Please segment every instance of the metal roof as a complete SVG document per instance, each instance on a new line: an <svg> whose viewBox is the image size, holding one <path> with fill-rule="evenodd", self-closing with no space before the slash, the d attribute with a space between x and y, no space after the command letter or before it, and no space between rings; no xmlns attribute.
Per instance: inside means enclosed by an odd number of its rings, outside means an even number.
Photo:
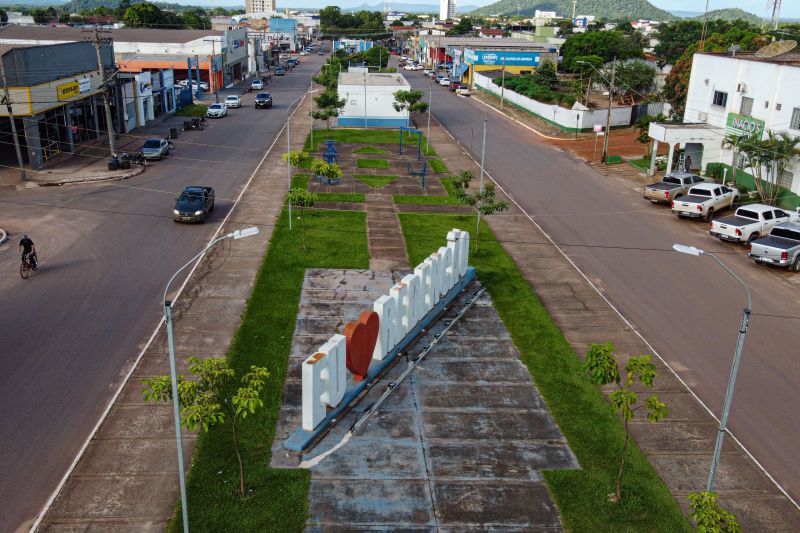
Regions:
<svg viewBox="0 0 800 533"><path fill-rule="evenodd" d="M119 29L102 30L102 36L120 42L167 43L185 43L211 36L221 36L224 32L211 30L189 30L142 28L119 28ZM0 29L0 41L45 41L49 40L70 42L88 40L92 34L82 28L72 27L28 26L7 25Z"/></svg>
<svg viewBox="0 0 800 533"><path fill-rule="evenodd" d="M697 54L720 57L727 57L728 59L760 62L791 66L800 66L800 51L796 52L789 52L772 57L756 57L754 52L737 52L735 56L731 56L731 52L721 52L717 53L705 52L697 52Z"/></svg>
<svg viewBox="0 0 800 533"><path fill-rule="evenodd" d="M37 45L27 44L10 44L0 43L0 57L3 57L7 53L14 49L21 48L27 48L32 47Z"/></svg>
<svg viewBox="0 0 800 533"><path fill-rule="evenodd" d="M339 77L339 85L377 86L400 87L406 87L410 86L409 82L400 74L392 73L370 73L366 75L366 81L364 74L360 73L342 72Z"/></svg>
<svg viewBox="0 0 800 533"><path fill-rule="evenodd" d="M433 47L442 48L449 46L463 46L475 49L481 49L485 48L494 49L519 49L546 50L551 48L558 47L558 45L537 43L525 39L507 38L495 39L491 38L467 37L445 36L425 36L425 40Z"/></svg>

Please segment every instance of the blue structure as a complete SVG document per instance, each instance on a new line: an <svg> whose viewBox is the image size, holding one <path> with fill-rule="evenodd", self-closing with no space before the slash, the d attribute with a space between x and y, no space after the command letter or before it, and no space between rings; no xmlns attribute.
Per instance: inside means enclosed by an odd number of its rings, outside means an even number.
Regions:
<svg viewBox="0 0 800 533"><path fill-rule="evenodd" d="M269 19L269 33L283 33L292 34L296 33L297 29L297 19L280 18L274 17Z"/></svg>
<svg viewBox="0 0 800 533"><path fill-rule="evenodd" d="M401 127L399 131L400 131L400 135L399 152L401 155L403 152L403 132L407 131L412 134L418 134L418 138L417 142L418 146L418 160L421 160L421 149L422 131L414 129L405 127Z"/></svg>
<svg viewBox="0 0 800 533"><path fill-rule="evenodd" d="M333 41L333 50L336 51L343 49L350 53L363 52L371 49L374 45L373 41L361 39L344 39Z"/></svg>
<svg viewBox="0 0 800 533"><path fill-rule="evenodd" d="M335 147L336 141L328 140L324 142L327 146L327 150L323 157L326 162L330 164L338 162L338 152Z"/></svg>

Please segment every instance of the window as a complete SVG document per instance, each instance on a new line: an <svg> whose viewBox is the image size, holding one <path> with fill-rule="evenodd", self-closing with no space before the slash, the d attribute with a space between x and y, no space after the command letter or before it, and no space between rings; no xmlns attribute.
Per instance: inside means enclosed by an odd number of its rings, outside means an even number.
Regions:
<svg viewBox="0 0 800 533"><path fill-rule="evenodd" d="M712 104L715 106L726 107L727 103L727 93L719 91L714 91L714 95Z"/></svg>
<svg viewBox="0 0 800 533"><path fill-rule="evenodd" d="M773 218L773 212L771 211L765 211L763 214L763 216L765 220L772 220Z"/></svg>
<svg viewBox="0 0 800 533"><path fill-rule="evenodd" d="M790 129L800 130L800 108L793 108L790 124Z"/></svg>
<svg viewBox="0 0 800 533"><path fill-rule="evenodd" d="M775 218L779 219L784 218L789 218L789 214L782 210L775 210Z"/></svg>
<svg viewBox="0 0 800 533"><path fill-rule="evenodd" d="M751 116L752 112L753 102L754 102L753 98L746 97L742 97L741 102L740 111L740 115Z"/></svg>
<svg viewBox="0 0 800 533"><path fill-rule="evenodd" d="M792 171L784 170L780 176L779 182L779 186L790 191L792 186L794 176Z"/></svg>

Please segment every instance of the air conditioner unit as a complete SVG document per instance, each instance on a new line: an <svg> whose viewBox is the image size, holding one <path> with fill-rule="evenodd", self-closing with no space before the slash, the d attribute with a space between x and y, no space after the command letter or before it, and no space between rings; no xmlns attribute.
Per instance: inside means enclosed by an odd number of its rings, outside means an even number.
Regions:
<svg viewBox="0 0 800 533"><path fill-rule="evenodd" d="M707 122L708 118L708 113L706 112L699 112L698 115L698 119L699 121L704 123Z"/></svg>
<svg viewBox="0 0 800 533"><path fill-rule="evenodd" d="M740 93L745 93L747 92L747 88L746 84L742 83L738 83L736 91Z"/></svg>

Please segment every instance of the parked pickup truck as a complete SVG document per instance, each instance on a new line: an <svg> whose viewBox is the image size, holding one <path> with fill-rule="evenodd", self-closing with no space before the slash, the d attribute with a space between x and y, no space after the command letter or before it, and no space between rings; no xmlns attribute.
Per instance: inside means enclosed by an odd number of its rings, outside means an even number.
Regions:
<svg viewBox="0 0 800 533"><path fill-rule="evenodd" d="M797 222L800 218L800 214L788 212L773 206L758 204L753 204L738 209L733 216L729 216L718 219L712 221L709 230L710 235L725 241L736 242L743 242L749 245L752 241L768 234L771 229L782 222Z"/></svg>
<svg viewBox="0 0 800 533"><path fill-rule="evenodd" d="M740 201L740 194L738 189L714 183L701 183L692 187L687 195L672 201L672 212L679 217L704 218L707 222L713 218L713 213L736 204Z"/></svg>
<svg viewBox="0 0 800 533"><path fill-rule="evenodd" d="M708 180L699 176L688 173L673 173L665 175L661 182L659 182L645 186L643 190L643 197L648 200L654 203L665 203L670 204L673 200L686 194L690 188L696 184L703 183Z"/></svg>
<svg viewBox="0 0 800 533"><path fill-rule="evenodd" d="M206 218L209 212L213 210L215 197L214 189L212 187L198 186L188 186L184 190L176 200L176 204L173 213L173 217L176 222L203 222Z"/></svg>
<svg viewBox="0 0 800 533"><path fill-rule="evenodd" d="M800 271L800 223L794 222L787 222L775 226L767 237L752 241L748 257L756 262L778 266L789 267L791 271L796 272Z"/></svg>

